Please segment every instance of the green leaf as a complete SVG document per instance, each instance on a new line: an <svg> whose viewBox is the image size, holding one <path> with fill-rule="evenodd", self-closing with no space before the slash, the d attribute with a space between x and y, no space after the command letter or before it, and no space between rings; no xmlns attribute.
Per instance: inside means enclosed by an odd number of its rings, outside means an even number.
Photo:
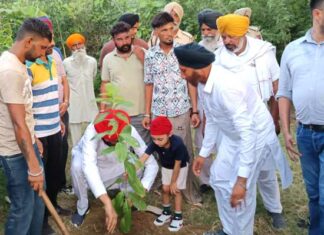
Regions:
<svg viewBox="0 0 324 235"><path fill-rule="evenodd" d="M136 194L132 192L129 192L128 195L129 198L134 205L138 210L143 211L145 210L147 206L145 202L141 197Z"/></svg>
<svg viewBox="0 0 324 235"><path fill-rule="evenodd" d="M119 217L123 214L123 207L125 200L125 195L123 191L120 191L117 195L112 201L112 204L115 210Z"/></svg>
<svg viewBox="0 0 324 235"><path fill-rule="evenodd" d="M101 155L107 155L115 151L115 146L112 146L108 147L104 149L101 151Z"/></svg>
<svg viewBox="0 0 324 235"><path fill-rule="evenodd" d="M106 111L105 113L101 113L95 118L94 123L95 124L99 123L104 120L107 115Z"/></svg>
<svg viewBox="0 0 324 235"><path fill-rule="evenodd" d="M124 113L120 112L116 112L116 116L120 119L129 124L129 119L128 118Z"/></svg>
<svg viewBox="0 0 324 235"><path fill-rule="evenodd" d="M124 233L128 233L130 231L131 225L131 208L128 204L126 200L123 205L123 217L121 219L120 226L120 230Z"/></svg>
<svg viewBox="0 0 324 235"><path fill-rule="evenodd" d="M141 197L145 196L145 190L141 182L138 177L137 178L135 166L131 163L127 161L124 162L125 169L128 174L128 181L130 185L136 194L137 194Z"/></svg>
<svg viewBox="0 0 324 235"><path fill-rule="evenodd" d="M126 144L118 142L115 147L115 150L117 154L117 158L119 162L124 162L127 158L128 149Z"/></svg>
<svg viewBox="0 0 324 235"><path fill-rule="evenodd" d="M98 139L100 139L106 135L109 135L110 131L107 131L99 134L97 134L91 138L91 140Z"/></svg>
<svg viewBox="0 0 324 235"><path fill-rule="evenodd" d="M121 136L123 140L124 141L129 145L135 148L139 147L140 146L136 138L133 137L127 134L122 134L124 133L120 134L120 138Z"/></svg>
<svg viewBox="0 0 324 235"><path fill-rule="evenodd" d="M109 134L107 135L111 135L115 134L118 129L118 122L114 119L110 119L109 124L109 126L112 126L112 128L109 132L108 130Z"/></svg>
<svg viewBox="0 0 324 235"><path fill-rule="evenodd" d="M121 133L121 135L127 135L125 134L130 135L131 135L131 131L132 131L131 125L128 125L124 127Z"/></svg>

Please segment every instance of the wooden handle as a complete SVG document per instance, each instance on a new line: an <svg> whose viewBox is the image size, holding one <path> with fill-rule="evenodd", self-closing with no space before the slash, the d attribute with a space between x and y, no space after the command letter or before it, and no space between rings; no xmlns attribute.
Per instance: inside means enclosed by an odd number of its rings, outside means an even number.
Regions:
<svg viewBox="0 0 324 235"><path fill-rule="evenodd" d="M58 226L63 235L70 235L70 234L67 229L65 225L60 217L57 212L53 205L49 199L45 191L42 191L41 196L48 210L52 216L55 222Z"/></svg>

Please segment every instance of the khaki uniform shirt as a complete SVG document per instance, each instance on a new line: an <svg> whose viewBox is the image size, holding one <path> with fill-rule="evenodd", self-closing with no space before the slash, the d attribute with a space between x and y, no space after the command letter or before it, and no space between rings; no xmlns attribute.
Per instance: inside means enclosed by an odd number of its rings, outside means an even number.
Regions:
<svg viewBox="0 0 324 235"><path fill-rule="evenodd" d="M193 37L190 33L183 31L180 29L179 29L174 39L174 43L175 41L177 44L184 45L193 42ZM148 43L150 48L151 47L157 45L159 43L159 39L155 36L154 37L153 32L151 36Z"/></svg>
<svg viewBox="0 0 324 235"><path fill-rule="evenodd" d="M102 74L102 81L106 82L110 82L115 85L119 88L119 95L123 97L127 101L131 102L133 106L129 107L122 106L118 108L125 110L130 116L135 116L144 113L145 106L145 99L144 70L142 64L135 54L131 52L130 56L126 59L118 55L116 48L112 52L106 55L103 61Z"/></svg>
<svg viewBox="0 0 324 235"><path fill-rule="evenodd" d="M32 110L32 105L33 103L31 81L27 73L26 66L22 63L19 60L15 55L7 51L4 51L0 58L0 156L9 156L21 153L21 151L17 143L14 129L7 106L7 104L24 104L26 115L25 120L31 135L32 143L34 143L34 120Z"/></svg>

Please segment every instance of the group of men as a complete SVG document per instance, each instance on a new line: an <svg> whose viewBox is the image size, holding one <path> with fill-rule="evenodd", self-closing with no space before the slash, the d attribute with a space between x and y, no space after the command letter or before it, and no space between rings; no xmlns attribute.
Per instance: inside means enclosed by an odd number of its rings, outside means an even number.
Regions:
<svg viewBox="0 0 324 235"><path fill-rule="evenodd" d="M99 62L101 73L101 91L104 96L108 82L118 87L122 97L133 104L129 107L116 107L127 112L132 129L132 135L141 145L133 152L140 158L150 140L149 130L151 121L154 117L165 116L171 121L174 134L181 137L189 153L189 171L185 189L181 192L188 203L198 206L203 202L201 194L210 188L214 189L222 230L203 233L207 235L234 235L253 234L254 217L256 205L256 187L258 186L265 207L271 217L273 228L281 229L285 227L276 170L280 172L282 188L288 188L292 182L292 174L288 162L281 149L277 135L282 131L289 156L294 160L300 159L309 201L309 235L324 234L323 156L324 106L322 65L324 33L324 0L310 0L313 25L305 36L289 44L283 53L280 69L276 57L276 49L271 43L264 41L257 27L250 25L251 9L247 8L225 15L210 9L205 9L197 15L202 38L199 44L193 42L193 36L179 28L184 14L183 8L176 2L167 3L163 11L154 16L151 24L153 31L148 43L136 36L140 22L137 14L128 13L121 16L110 32L112 39L103 46ZM118 219L105 188L112 183L125 172L113 153L102 155L102 149L107 145L115 145L117 136L104 136L101 140L93 139L94 135L106 132L107 123L93 123L99 111L104 112L109 108L106 103L96 104L93 83L97 73L97 61L86 53L86 39L82 34L74 33L67 38L66 45L71 51L71 56L64 59L55 46L52 22L46 17L27 19L20 28L13 46L0 56L0 162L6 174L8 192L11 203L5 234L54 234L47 221L48 215L38 194L42 195L46 178L46 192L59 214L68 215L73 214L57 204L57 195L62 190L69 191L66 183L65 168L68 154L67 133L71 133L72 145L71 173L73 190L78 199L76 212L72 216L72 224L80 227L90 209L87 194L88 187L104 205L108 232L112 231ZM154 157L150 156L141 175L143 187L150 191L157 174L158 168ZM292 102L296 110L298 152L295 148L290 128L290 110ZM195 160L191 128L195 129L194 145L198 153ZM105 120L119 116L110 113ZM124 120L119 120L120 125L125 125Z"/></svg>

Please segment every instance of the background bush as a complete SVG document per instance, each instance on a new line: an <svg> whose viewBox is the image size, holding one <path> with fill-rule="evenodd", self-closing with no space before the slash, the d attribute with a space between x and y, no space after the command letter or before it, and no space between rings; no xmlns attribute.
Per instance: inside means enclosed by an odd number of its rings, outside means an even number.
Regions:
<svg viewBox="0 0 324 235"><path fill-rule="evenodd" d="M151 34L150 22L153 16L162 9L165 4L169 2L165 0L82 0L75 1L56 0L0 0L0 52L11 46L16 31L23 19L27 17L48 15L52 20L54 24L55 39L57 46L61 48L65 55L69 55L69 51L65 48L64 41L70 33L77 32L83 33L87 38L87 49L89 54L97 58L99 57L101 46L110 39L109 31L120 15L126 12L139 13L141 20L141 26L139 32L139 37L147 40ZM292 40L302 36L311 24L310 11L308 5L308 0L203 0L179 0L178 2L183 6L185 14L182 23L181 28L195 36L196 40L200 39L199 31L197 21L197 13L204 8L209 8L217 10L224 13L232 12L239 8L248 6L252 8L252 24L261 27L262 32L264 39L271 42L276 45L279 58L285 45Z"/></svg>

